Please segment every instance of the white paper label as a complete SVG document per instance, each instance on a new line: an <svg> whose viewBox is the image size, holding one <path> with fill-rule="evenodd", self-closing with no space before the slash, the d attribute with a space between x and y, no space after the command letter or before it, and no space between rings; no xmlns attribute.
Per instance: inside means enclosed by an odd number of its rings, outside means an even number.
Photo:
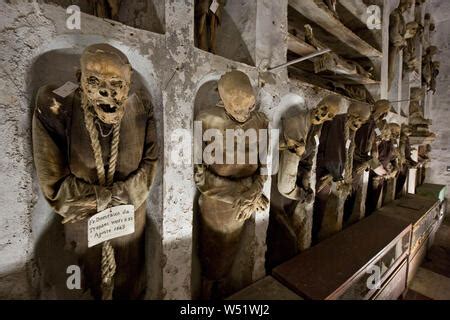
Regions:
<svg viewBox="0 0 450 320"><path fill-rule="evenodd" d="M135 228L134 217L134 205L121 205L106 209L96 214L88 220L88 247L91 247L103 242L109 240L133 233Z"/></svg>
<svg viewBox="0 0 450 320"><path fill-rule="evenodd" d="M215 14L220 4L219 4L218 0L213 0L209 8L209 10L210 10Z"/></svg>
<svg viewBox="0 0 450 320"><path fill-rule="evenodd" d="M380 136L381 134L381 132L379 128L375 128L375 130L376 136Z"/></svg>
<svg viewBox="0 0 450 320"><path fill-rule="evenodd" d="M72 82L68 81L62 86L54 90L53 93L63 98L65 98L74 92L78 87L78 85Z"/></svg>
<svg viewBox="0 0 450 320"><path fill-rule="evenodd" d="M318 135L315 135L314 137L316 145L319 145L319 139Z"/></svg>
<svg viewBox="0 0 450 320"><path fill-rule="evenodd" d="M348 139L346 142L345 148L348 149L349 149L351 142L352 141Z"/></svg>

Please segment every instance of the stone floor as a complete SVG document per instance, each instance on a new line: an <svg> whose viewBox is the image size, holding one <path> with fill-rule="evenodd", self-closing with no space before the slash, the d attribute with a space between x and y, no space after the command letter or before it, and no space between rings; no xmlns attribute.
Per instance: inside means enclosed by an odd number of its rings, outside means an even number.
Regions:
<svg viewBox="0 0 450 320"><path fill-rule="evenodd" d="M409 288L405 298L407 300L450 300L450 216L447 215L438 231L433 245L429 250L427 258L419 269Z"/></svg>

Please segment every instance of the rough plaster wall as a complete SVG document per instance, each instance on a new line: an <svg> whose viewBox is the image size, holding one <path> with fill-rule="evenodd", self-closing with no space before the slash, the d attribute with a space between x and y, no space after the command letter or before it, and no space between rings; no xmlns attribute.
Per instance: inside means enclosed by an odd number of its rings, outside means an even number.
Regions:
<svg viewBox="0 0 450 320"><path fill-rule="evenodd" d="M437 90L433 98L430 114L433 122L431 129L438 136L432 145L431 158L432 159L430 168L427 172L426 181L450 186L450 172L446 172L447 166L450 166L450 128L449 124L450 118L450 51L450 41L449 36L450 24L450 20L446 20L436 24L436 33L431 42L439 47L439 52L435 60L440 60L440 72L437 81ZM450 13L449 7L447 10L447 18Z"/></svg>
<svg viewBox="0 0 450 320"><path fill-rule="evenodd" d="M255 65L255 52L256 16L257 0L228 0L223 11L222 22L217 34L217 54L227 58L242 62L251 65Z"/></svg>
<svg viewBox="0 0 450 320"><path fill-rule="evenodd" d="M120 7L118 15L118 21L127 25L137 28L158 33L164 34L165 30L165 2L161 0L133 0L131 1L122 1L122 5ZM93 0L44 0L38 2L52 3L60 6L66 8L71 5L78 5L81 11L88 14L93 14Z"/></svg>

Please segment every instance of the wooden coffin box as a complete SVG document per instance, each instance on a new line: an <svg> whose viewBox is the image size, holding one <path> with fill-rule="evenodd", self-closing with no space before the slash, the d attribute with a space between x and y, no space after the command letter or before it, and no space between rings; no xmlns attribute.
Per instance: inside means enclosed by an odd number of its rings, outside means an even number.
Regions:
<svg viewBox="0 0 450 320"><path fill-rule="evenodd" d="M273 276L283 284L299 295L306 299L396 299L406 288L406 264L409 251L411 232L411 223L387 216L374 214L316 245L274 269Z"/></svg>
<svg viewBox="0 0 450 320"><path fill-rule="evenodd" d="M411 224L413 228L411 242L409 260L408 283L413 278L426 255L427 250L432 241L431 235L435 230L440 219L439 200L412 194L408 194L400 199L396 200L387 206L380 208L377 213L388 216L393 217Z"/></svg>

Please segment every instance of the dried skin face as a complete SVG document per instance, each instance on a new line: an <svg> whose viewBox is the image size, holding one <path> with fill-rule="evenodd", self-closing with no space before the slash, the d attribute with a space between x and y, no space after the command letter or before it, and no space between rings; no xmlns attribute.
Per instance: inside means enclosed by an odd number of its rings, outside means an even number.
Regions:
<svg viewBox="0 0 450 320"><path fill-rule="evenodd" d="M381 140L386 141L387 141L391 139L391 131L389 127L389 126L385 120L383 120L380 127L381 133Z"/></svg>
<svg viewBox="0 0 450 320"><path fill-rule="evenodd" d="M246 122L250 117L251 113L255 108L255 102L256 100L254 92L249 79L247 75L240 71L234 70L224 74L219 81L218 86L219 94L227 112L233 119L241 123Z"/></svg>
<svg viewBox="0 0 450 320"><path fill-rule="evenodd" d="M405 39L413 38L416 34L418 30L419 26L420 25L416 22L410 22L406 24L406 26Z"/></svg>
<svg viewBox="0 0 450 320"><path fill-rule="evenodd" d="M300 142L285 136L286 145L287 149L293 152L294 152L300 157L304 154L305 150L305 143L302 139Z"/></svg>
<svg viewBox="0 0 450 320"><path fill-rule="evenodd" d="M349 126L350 130L356 131L357 130L369 119L370 115L370 108L367 106L361 103L356 102L352 102L349 107L348 112L347 110Z"/></svg>
<svg viewBox="0 0 450 320"><path fill-rule="evenodd" d="M398 139L400 136L401 129L400 125L399 125L395 123L390 123L389 126L391 133L391 138L394 139Z"/></svg>
<svg viewBox="0 0 450 320"><path fill-rule="evenodd" d="M388 100L382 99L384 100L379 100L375 103L374 107L373 116L376 121L382 119L387 116L391 106Z"/></svg>
<svg viewBox="0 0 450 320"><path fill-rule="evenodd" d="M311 114L311 123L314 125L319 125L325 122L325 121L329 121L333 119L339 111L340 109L341 98L335 95L331 95L324 98L315 109L314 108Z"/></svg>
<svg viewBox="0 0 450 320"><path fill-rule="evenodd" d="M100 49L92 49L88 48L83 54L81 61L81 88L89 106L93 108L98 118L105 124L115 124L121 121L124 113L125 103L128 97L131 79L131 66L116 53L117 49L111 47L106 48Z"/></svg>

